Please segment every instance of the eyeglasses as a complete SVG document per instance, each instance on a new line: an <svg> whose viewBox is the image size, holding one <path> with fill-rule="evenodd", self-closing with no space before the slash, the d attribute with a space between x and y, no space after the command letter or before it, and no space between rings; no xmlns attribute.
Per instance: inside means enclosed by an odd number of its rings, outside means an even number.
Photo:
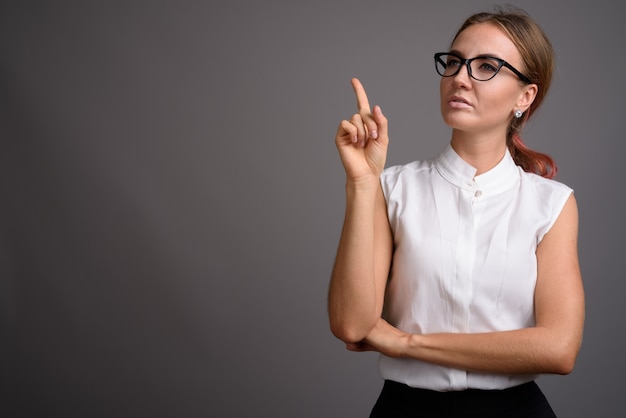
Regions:
<svg viewBox="0 0 626 418"><path fill-rule="evenodd" d="M463 58L453 53L445 52L435 53L434 58L437 72L440 76L447 77L455 76L460 70L463 65L466 65L469 76L479 81L486 81L492 79L499 72L502 67L506 67L512 71L520 80L528 84L532 83L528 78L503 59L489 56L480 56L468 59Z"/></svg>

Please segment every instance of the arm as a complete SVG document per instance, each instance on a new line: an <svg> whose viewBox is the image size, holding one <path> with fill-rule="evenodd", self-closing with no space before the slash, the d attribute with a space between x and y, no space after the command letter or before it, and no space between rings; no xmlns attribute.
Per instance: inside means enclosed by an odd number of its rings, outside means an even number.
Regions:
<svg viewBox="0 0 626 418"><path fill-rule="evenodd" d="M393 244L386 209L386 205L379 179L384 167L388 140L387 135L387 121L377 105L371 113L365 91L357 79L353 80L359 111L348 121L343 120L337 133L336 142L346 173L346 209L344 223L329 288L328 305L330 324L333 334L345 342L354 342L362 340L374 326L381 315Z"/></svg>
<svg viewBox="0 0 626 418"><path fill-rule="evenodd" d="M381 319L362 343L348 345L348 349L356 351L376 350L390 356L407 357L455 368L482 372L520 374L552 373L566 374L572 371L582 340L584 317L584 298L582 282L578 261L577 248L578 214L575 200L572 194L556 222L537 248L538 274L535 296L536 326L520 330L473 334L445 334L413 335L402 332Z"/></svg>
<svg viewBox="0 0 626 418"><path fill-rule="evenodd" d="M329 297L329 313L332 333L345 342L357 342L365 337L381 317L386 283L390 265L392 249L392 240L386 213L386 206L380 184L370 184L371 189L361 190L347 185L347 199L345 220L330 284Z"/></svg>

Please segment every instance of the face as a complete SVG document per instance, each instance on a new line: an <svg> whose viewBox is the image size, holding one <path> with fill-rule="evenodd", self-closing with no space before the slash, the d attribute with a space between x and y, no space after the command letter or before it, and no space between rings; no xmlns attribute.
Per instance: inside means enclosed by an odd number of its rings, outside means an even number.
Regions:
<svg viewBox="0 0 626 418"><path fill-rule="evenodd" d="M506 130L515 110L527 111L536 94L536 86L523 84L516 75L506 67L501 68L495 77L487 81L479 81L470 77L467 71L467 67L463 66L455 76L441 78L440 88L441 100L441 111L445 123L454 129L474 133L493 133L506 135ZM482 55L488 55L503 59L517 69L523 72L522 58L516 47L502 30L490 23L482 23L470 26L461 32L451 47L451 51L464 58L471 58Z"/></svg>

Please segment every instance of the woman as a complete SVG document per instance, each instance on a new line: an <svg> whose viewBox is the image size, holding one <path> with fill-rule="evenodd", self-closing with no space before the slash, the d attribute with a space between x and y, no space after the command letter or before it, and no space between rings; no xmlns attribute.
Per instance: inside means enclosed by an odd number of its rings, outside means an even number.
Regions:
<svg viewBox="0 0 626 418"><path fill-rule="evenodd" d="M346 174L346 214L328 294L331 331L353 351L380 351L379 367L385 382L371 417L421 416L548 417L555 415L534 380L541 373L570 374L581 344L584 318L584 297L577 252L578 214L572 189L551 179L557 171L551 157L526 149L518 135L525 121L538 109L549 87L553 65L553 50L543 31L524 12L515 10L479 14L469 17L456 34L449 52L435 55L436 68L440 76L441 114L452 130L451 141L437 158L384 169L388 142L388 122L378 105L371 110L366 93L358 79L352 80L359 111L340 125L335 140Z"/></svg>

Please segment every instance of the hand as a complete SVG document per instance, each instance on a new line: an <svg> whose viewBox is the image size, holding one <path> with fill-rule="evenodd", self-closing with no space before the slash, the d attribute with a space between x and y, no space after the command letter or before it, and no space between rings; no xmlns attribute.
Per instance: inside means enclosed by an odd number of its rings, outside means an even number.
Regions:
<svg viewBox="0 0 626 418"><path fill-rule="evenodd" d="M358 79L352 78L352 84L357 100L358 113L354 114L350 120L343 120L340 124L336 137L336 143L348 180L356 181L373 176L377 181L385 165L388 142L388 123L379 106L375 106L372 111L364 88Z"/></svg>
<svg viewBox="0 0 626 418"><path fill-rule="evenodd" d="M358 343L345 345L348 350L357 352L376 351L381 353L390 357L402 357L406 356L408 344L409 344L410 334L403 332L389 324L389 323L380 317L377 323L364 340Z"/></svg>

